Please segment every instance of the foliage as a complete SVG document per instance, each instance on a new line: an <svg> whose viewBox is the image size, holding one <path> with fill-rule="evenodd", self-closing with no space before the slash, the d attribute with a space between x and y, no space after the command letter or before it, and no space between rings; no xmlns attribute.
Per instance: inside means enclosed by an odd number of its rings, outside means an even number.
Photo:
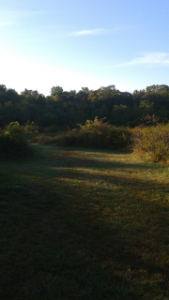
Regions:
<svg viewBox="0 0 169 300"><path fill-rule="evenodd" d="M62 94L63 90L63 88L59 86L53 86L51 89L51 95L54 96L52 95L57 95Z"/></svg>
<svg viewBox="0 0 169 300"><path fill-rule="evenodd" d="M149 102L149 100L141 100L140 103L139 107L142 108L148 109L153 107L153 102Z"/></svg>
<svg viewBox="0 0 169 300"><path fill-rule="evenodd" d="M95 147L111 149L122 149L126 148L127 145L130 144L131 133L128 129L115 127L115 126L110 125L103 119L98 120L97 116L94 120L95 121L87 120L84 125L79 125L81 129L75 129L71 131L70 131L66 134L59 137L56 141L56 143L59 143L64 146L72 146L72 145L88 147Z"/></svg>
<svg viewBox="0 0 169 300"><path fill-rule="evenodd" d="M24 128L24 132L27 134L29 134L33 133L38 132L38 126L32 121L33 122L27 121L27 123L25 124L23 128Z"/></svg>
<svg viewBox="0 0 169 300"><path fill-rule="evenodd" d="M158 126L160 124L167 124L168 122L167 118L163 118L158 116L155 116L155 114L151 115L153 116L147 115L141 119L141 125L148 126Z"/></svg>
<svg viewBox="0 0 169 300"><path fill-rule="evenodd" d="M169 119L169 86L165 85L152 85L143 90L136 90L132 93L118 91L114 85L102 87L96 90L91 90L86 87L82 87L80 91L77 92L73 90L69 91L64 91L62 87L58 86L51 87L51 95L47 96L42 95L38 91L25 89L20 95L14 89L7 89L5 85L0 85L0 127L3 127L11 122L18 121L22 126L29 120L42 128L47 127L56 126L60 128L64 126L68 126L72 129L79 123L84 125L86 120L94 120L96 115L100 119L106 117L106 119L109 123L118 127L121 126L133 127L139 125L144 116L156 114L161 118L165 118Z"/></svg>
<svg viewBox="0 0 169 300"><path fill-rule="evenodd" d="M169 127L168 125L158 124L158 126L154 126L139 128L139 127L134 129L133 132L133 139L134 143L133 148L134 153L141 156L146 159L150 160L154 162L167 161L169 158Z"/></svg>
<svg viewBox="0 0 169 300"><path fill-rule="evenodd" d="M42 133L40 134L38 134L31 137L30 142L33 143L37 143L43 145L45 145L56 144L57 140L57 136L51 136L48 134L49 135Z"/></svg>
<svg viewBox="0 0 169 300"><path fill-rule="evenodd" d="M51 126L44 128L44 131L48 133L54 133L59 131L59 130L58 126L54 125L51 125Z"/></svg>
<svg viewBox="0 0 169 300"><path fill-rule="evenodd" d="M0 152L6 154L10 154L18 156L26 156L30 154L31 152L26 138L24 129L20 126L19 122L11 122L11 123L7 125L4 129L1 129L0 136Z"/></svg>
<svg viewBox="0 0 169 300"><path fill-rule="evenodd" d="M169 124L165 124L166 119L162 120L161 118L155 116L151 116L147 115L142 121L142 125L138 126L133 129L113 126L107 123L104 118L99 120L97 117L93 120L95 121L87 120L84 125L79 125L79 129L76 128L72 130L65 131L55 133L51 133L45 129L45 133L38 134L31 137L31 142L35 143L62 146L69 146L92 147L108 149L130 150L131 151L145 159L150 161L157 162L163 161L165 162L169 161Z"/></svg>

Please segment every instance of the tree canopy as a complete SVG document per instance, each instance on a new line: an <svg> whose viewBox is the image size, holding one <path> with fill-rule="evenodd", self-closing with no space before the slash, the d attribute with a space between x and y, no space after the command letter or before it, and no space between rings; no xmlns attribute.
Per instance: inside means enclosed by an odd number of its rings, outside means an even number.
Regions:
<svg viewBox="0 0 169 300"><path fill-rule="evenodd" d="M35 123L42 128L45 127L55 126L59 128L73 128L77 126L77 124L84 124L86 120L94 120L96 116L99 118L106 118L107 122L119 126L128 126L133 127L139 124L142 118L147 114L152 115L154 114L160 117L169 118L169 85L151 85L142 90L136 90L132 93L122 92L116 89L115 85L103 86L96 90L91 90L87 87L82 87L80 91L76 92L75 90L68 91L64 91L62 87L58 86L53 86L51 89L51 95L45 97L44 95L35 90L31 90L25 89L20 95L14 89L8 89L4 84L0 84L0 128L11 122L18 121L22 124L26 123L28 120Z"/></svg>

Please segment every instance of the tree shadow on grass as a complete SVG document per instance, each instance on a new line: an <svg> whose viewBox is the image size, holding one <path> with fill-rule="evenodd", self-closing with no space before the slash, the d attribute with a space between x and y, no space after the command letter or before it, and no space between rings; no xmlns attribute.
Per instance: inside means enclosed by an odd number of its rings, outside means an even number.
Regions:
<svg viewBox="0 0 169 300"><path fill-rule="evenodd" d="M45 178L44 173L50 174L52 159L48 166L41 166L42 173L37 182L32 183L36 173L27 177L20 183L18 175L12 175L10 192L5 190L4 195L8 196L8 202L4 209L5 214L1 220L1 243L2 247L1 258L0 294L2 299L29 299L33 300L52 299L132 299L155 299L167 297L168 268L167 261L169 261L168 252L169 239L168 234L169 221L168 217L169 209L168 205L163 198L169 189L167 185L154 184L151 180L130 179L122 176L83 172L83 170L74 170L70 172L62 168L60 174L54 171L49 178ZM107 182L114 184L115 189L105 185ZM78 184L72 185L72 179L78 179ZM77 166L82 167L81 160L77 160ZM102 184L94 185L98 180L102 180ZM13 183L17 180L17 188ZM156 191L152 197L152 190ZM73 168L74 162L71 162Z"/></svg>
<svg viewBox="0 0 169 300"><path fill-rule="evenodd" d="M144 162L136 163L138 162L129 163L124 161L122 162L117 160L120 160L116 157L119 156L119 153L109 153L105 152L105 153L109 159L110 156L111 160L112 161L106 160L101 154L103 153L97 152L99 153L94 152L95 156L96 157L92 157L92 159L87 156L82 156L80 151L65 151L66 150L62 151L59 150L52 153L52 159L56 158L56 164L58 160L63 161L63 165L74 166L85 168L93 168L97 167L97 169L99 168L112 169L116 168L117 169L126 168L130 168L135 170L136 168L141 169L159 169L159 165L150 163L142 163ZM113 162L113 154L115 158ZM125 153L123 153L124 157Z"/></svg>
<svg viewBox="0 0 169 300"><path fill-rule="evenodd" d="M151 185L150 181L144 191L144 197L137 195L135 189L132 194L123 195L118 196L118 188L116 195L111 196L106 195L106 188L96 188L100 196L94 195L91 191L91 197L87 194L81 194L81 199L75 196L72 201L69 200L67 209L68 209L70 219L66 219L65 221L72 232L76 233L82 246L83 251L85 250L90 258L96 263L106 266L111 279L116 281L116 275L121 273L118 283L125 282L125 287L134 293L136 299L140 299L147 291L147 299L152 299L152 297L157 297L160 293L167 294L167 289L168 273L169 269L166 263L169 259L168 254L168 248L169 240L168 235L169 219L168 221L169 208L165 202L160 203L149 201L149 189ZM69 195L79 195L78 186L76 192L68 186ZM133 182L134 187L138 184ZM126 182L126 187L130 182ZM156 186L156 188L161 188L161 186ZM121 184L124 184L122 178Z"/></svg>

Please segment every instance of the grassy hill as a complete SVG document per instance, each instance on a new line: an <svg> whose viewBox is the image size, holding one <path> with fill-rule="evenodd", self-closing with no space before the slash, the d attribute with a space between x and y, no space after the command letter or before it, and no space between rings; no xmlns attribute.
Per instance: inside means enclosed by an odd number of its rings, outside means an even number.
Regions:
<svg viewBox="0 0 169 300"><path fill-rule="evenodd" d="M39 151L39 156L28 159L0 160L0 290L0 299L25 300L45 300L82 299L86 300L103 299L140 299L153 300L168 299L169 275L169 182L168 167L160 165L143 163L133 154L127 154L118 152L89 150L78 148L58 148L50 146L35 146Z"/></svg>

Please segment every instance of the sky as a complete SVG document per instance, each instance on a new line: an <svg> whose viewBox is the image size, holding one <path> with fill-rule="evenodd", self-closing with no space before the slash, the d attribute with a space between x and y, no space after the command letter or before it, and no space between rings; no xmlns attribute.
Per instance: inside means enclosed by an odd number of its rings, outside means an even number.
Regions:
<svg viewBox="0 0 169 300"><path fill-rule="evenodd" d="M143 89L152 84L169 84L169 0L47 0L4 0L0 0L0 84L4 84L9 88L15 89L19 93L25 89L37 90L45 95L49 95L52 86L61 86L65 91L74 90L80 90L82 86L94 89L112 84L119 90L132 92L136 89Z"/></svg>

